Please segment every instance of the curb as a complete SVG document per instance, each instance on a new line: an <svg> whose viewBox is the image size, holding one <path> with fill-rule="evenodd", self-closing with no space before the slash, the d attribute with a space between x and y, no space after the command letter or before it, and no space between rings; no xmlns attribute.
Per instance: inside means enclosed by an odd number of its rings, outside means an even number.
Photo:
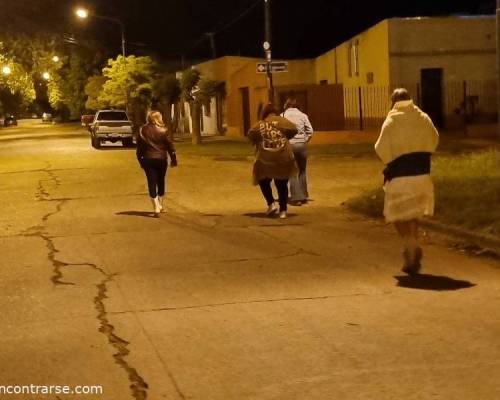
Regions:
<svg viewBox="0 0 500 400"><path fill-rule="evenodd" d="M500 256L500 238L492 235L482 234L472 231L435 221L427 220L420 220L422 226L426 227L435 231L459 238L490 252L495 253L496 256Z"/></svg>
<svg viewBox="0 0 500 400"><path fill-rule="evenodd" d="M442 223L434 220L426 219L420 219L419 222L421 226L429 229L461 240L468 243L467 244L476 246L482 250L478 253L492 254L495 258L500 258L500 238L496 236L486 234L482 234L455 226ZM370 219L383 221L383 217L377 217L346 206L345 208L351 212L365 217Z"/></svg>

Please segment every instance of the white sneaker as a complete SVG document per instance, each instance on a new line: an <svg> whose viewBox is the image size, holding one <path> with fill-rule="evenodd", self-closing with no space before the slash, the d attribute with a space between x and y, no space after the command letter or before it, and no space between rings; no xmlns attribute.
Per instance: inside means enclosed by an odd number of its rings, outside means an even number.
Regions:
<svg viewBox="0 0 500 400"><path fill-rule="evenodd" d="M279 218L282 219L286 219L287 217L287 212L285 211L281 211L279 215Z"/></svg>
<svg viewBox="0 0 500 400"><path fill-rule="evenodd" d="M273 203L269 205L267 211L266 210L266 215L269 216L277 212L278 210L278 208L275 202L273 202Z"/></svg>
<svg viewBox="0 0 500 400"><path fill-rule="evenodd" d="M159 216L160 210L161 212L160 205L157 197L151 199L151 202L153 206L154 211L153 211L156 217Z"/></svg>
<svg viewBox="0 0 500 400"><path fill-rule="evenodd" d="M158 202L159 204L160 212L164 212L165 211L164 208L164 196L158 196Z"/></svg>

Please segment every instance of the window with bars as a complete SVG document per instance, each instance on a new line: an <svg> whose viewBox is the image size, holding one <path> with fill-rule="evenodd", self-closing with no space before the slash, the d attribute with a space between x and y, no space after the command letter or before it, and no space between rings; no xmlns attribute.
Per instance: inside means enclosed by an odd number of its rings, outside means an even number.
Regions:
<svg viewBox="0 0 500 400"><path fill-rule="evenodd" d="M348 69L349 77L358 76L359 76L360 72L359 61L359 40L357 39L350 42L348 48Z"/></svg>

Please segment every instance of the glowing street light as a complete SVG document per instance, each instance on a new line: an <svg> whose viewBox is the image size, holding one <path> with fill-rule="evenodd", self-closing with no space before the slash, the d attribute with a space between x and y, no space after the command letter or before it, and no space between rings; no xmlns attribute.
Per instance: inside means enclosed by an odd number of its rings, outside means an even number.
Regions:
<svg viewBox="0 0 500 400"><path fill-rule="evenodd" d="M50 79L50 75L49 72L44 72L42 75L43 79L47 81Z"/></svg>
<svg viewBox="0 0 500 400"><path fill-rule="evenodd" d="M10 67L6 65L2 67L2 73L5 75L10 75L12 71Z"/></svg>
<svg viewBox="0 0 500 400"><path fill-rule="evenodd" d="M84 19L88 18L89 14L88 10L83 8L78 8L75 12L75 13L79 18Z"/></svg>
<svg viewBox="0 0 500 400"><path fill-rule="evenodd" d="M52 57L52 61L55 63L58 63L60 60L59 56L55 55Z"/></svg>
<svg viewBox="0 0 500 400"><path fill-rule="evenodd" d="M119 19L115 17L104 16L89 12L89 10L81 7L75 10L76 16L81 19L86 19L90 17L112 22L118 24L120 28L121 33L121 37L122 53L123 57L126 57L126 47L125 30L125 26L123 22Z"/></svg>

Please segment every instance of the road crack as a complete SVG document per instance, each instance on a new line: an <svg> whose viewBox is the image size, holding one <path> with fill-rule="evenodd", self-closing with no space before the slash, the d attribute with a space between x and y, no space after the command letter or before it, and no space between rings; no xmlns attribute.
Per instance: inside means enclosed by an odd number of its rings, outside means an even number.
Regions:
<svg viewBox="0 0 500 400"><path fill-rule="evenodd" d="M217 308L231 306L235 306L268 303L291 302L312 301L327 300L341 298L360 297L371 296L374 294L364 293L352 293L348 294L330 295L311 297L290 297L271 299L265 299L244 301L228 302L207 304L187 306L171 307L165 307L150 309L132 310L118 311L110 313L116 315L132 313L140 313L159 312L168 311L191 310L210 308Z"/></svg>
<svg viewBox="0 0 500 400"><path fill-rule="evenodd" d="M107 275L105 279L101 283L97 285L98 293L94 299L95 307L98 313L98 319L100 323L99 331L107 337L109 344L117 351L113 356L117 364L124 369L128 376L133 397L137 400L143 400L147 399L147 395L148 385L135 369L127 362L126 358L130 353L128 346L130 343L118 336L115 332L115 328L109 321L104 301L107 297L107 284L112 281L112 276Z"/></svg>
<svg viewBox="0 0 500 400"><path fill-rule="evenodd" d="M37 191L35 195L36 200L41 201L48 201L56 203L55 210L48 213L42 216L42 223L31 227L20 234L23 236L29 236L38 237L44 241L48 251L47 257L53 267L53 273L51 277L53 284L57 286L64 285L70 286L76 283L64 281L63 269L71 267L87 267L99 272L103 279L96 285L97 293L93 300L99 324L99 332L103 334L115 351L113 357L115 361L127 374L129 385L133 399L138 400L146 400L148 395L148 385L136 370L128 363L126 359L130 352L128 348L129 342L122 338L115 332L115 327L109 322L105 301L108 297L108 284L113 281L114 275L108 273L101 267L92 263L70 263L59 260L57 256L59 252L54 243L54 237L49 236L47 232L47 223L50 218L62 211L63 207L70 199L51 199L47 183L57 189L62 184L49 163L42 171L48 174L48 179L40 179L38 183Z"/></svg>

